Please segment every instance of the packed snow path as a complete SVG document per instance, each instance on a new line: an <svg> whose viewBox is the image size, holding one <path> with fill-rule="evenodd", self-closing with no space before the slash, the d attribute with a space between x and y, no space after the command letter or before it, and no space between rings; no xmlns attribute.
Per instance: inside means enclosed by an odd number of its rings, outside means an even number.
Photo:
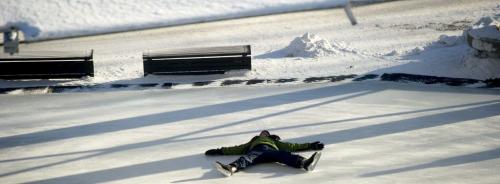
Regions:
<svg viewBox="0 0 500 184"><path fill-rule="evenodd" d="M445 183L495 183L499 181L500 147L500 96L497 90L408 84L375 81L255 87L237 87L86 93L48 94L40 95L0 95L0 129L0 183L32 182L37 183L94 183L109 182L132 183L225 183L229 181L236 183L256 182L261 183ZM322 141L327 145L317 169L311 173L275 164L266 164L254 167L229 178L224 178L212 168L211 163L216 160L228 162L236 158L232 156L207 157L202 154L207 149L244 143L264 128L281 136L285 141L298 142ZM308 156L313 152L302 152L301 155Z"/></svg>

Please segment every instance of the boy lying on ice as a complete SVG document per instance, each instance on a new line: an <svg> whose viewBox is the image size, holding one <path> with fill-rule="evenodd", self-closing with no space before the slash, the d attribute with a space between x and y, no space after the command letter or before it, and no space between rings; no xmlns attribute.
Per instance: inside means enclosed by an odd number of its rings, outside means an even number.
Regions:
<svg viewBox="0 0 500 184"><path fill-rule="evenodd" d="M324 148L324 144L320 142L306 143L301 144L297 143L293 143L281 142L279 136L270 134L268 130L263 130L259 135L254 137L247 143L241 145L230 147L223 147L216 149L206 150L205 155L211 156L216 155L244 155L231 163L227 164L223 164L217 161L214 164L215 168L225 176L230 176L236 172L260 163L267 163L276 162L296 168L302 168L308 171L313 171L321 155L321 152L316 152L309 158L305 158L292 152L298 151L315 150L321 150Z"/></svg>

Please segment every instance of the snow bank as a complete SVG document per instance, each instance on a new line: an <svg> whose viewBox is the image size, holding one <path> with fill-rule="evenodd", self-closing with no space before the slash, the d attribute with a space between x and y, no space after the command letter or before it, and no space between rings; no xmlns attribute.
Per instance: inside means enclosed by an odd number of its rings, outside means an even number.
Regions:
<svg viewBox="0 0 500 184"><path fill-rule="evenodd" d="M490 16L482 18L477 22L474 25L467 33L471 37L470 44L472 47L482 51L491 52L498 52L496 45L500 44L500 33L499 29L500 23L500 13L494 16Z"/></svg>
<svg viewBox="0 0 500 184"><path fill-rule="evenodd" d="M338 42L334 41L330 43L329 41L314 34L307 33L302 36L295 38L283 51L286 57L296 57L311 58L315 58L325 56L335 56L343 54L345 52L353 52L349 49L348 49L344 42Z"/></svg>
<svg viewBox="0 0 500 184"><path fill-rule="evenodd" d="M493 26L488 26L481 28L477 29L473 29L469 31L469 35L475 39L472 39L471 44L472 47L482 51L491 52L496 52L497 50L495 46L491 41L495 42L500 43L500 31L499 31L497 26L491 25Z"/></svg>
<svg viewBox="0 0 500 184"><path fill-rule="evenodd" d="M451 47L456 46L461 44L465 44L465 40L464 36L447 35L443 34L438 37L436 41L432 41L427 44L423 46L418 46L413 48L409 50L395 49L385 54L382 55L385 56L400 56L405 57L417 55L430 50L433 49L447 47ZM429 57L425 59L433 59Z"/></svg>
<svg viewBox="0 0 500 184"><path fill-rule="evenodd" d="M289 45L284 48L261 55L255 57L259 59L268 58L278 58L289 57L308 58L330 57L339 56L344 56L349 53L358 53L353 49L349 48L345 42L339 41L329 41L317 35L309 33L305 33L304 35L295 38L291 41Z"/></svg>
<svg viewBox="0 0 500 184"><path fill-rule="evenodd" d="M473 33L485 32L480 37L490 39L496 38L496 34L500 34L494 25L498 22L500 15L489 16L489 15L481 18L468 29L464 30L462 34L458 33L458 35L443 34L423 45L418 45L413 48L405 49L397 48L385 54L382 54L385 59L401 63L400 65L380 69L371 73L405 73L435 76L442 76L460 78L480 79L481 80L496 78L500 78L500 59L495 57L486 56L477 52L467 44L467 34L471 31L477 31ZM491 44L486 42L476 43L481 40L474 40L473 44L481 44L482 48L492 48ZM473 45L476 49L480 46Z"/></svg>
<svg viewBox="0 0 500 184"><path fill-rule="evenodd" d="M438 40L437 42L444 46L454 46L461 43L464 43L464 37L462 36L457 36L441 35Z"/></svg>
<svg viewBox="0 0 500 184"><path fill-rule="evenodd" d="M500 38L500 33L499 28L495 25L488 25L490 26L486 26L480 29L474 29L470 30L470 34L474 36L479 38L492 39L499 40Z"/></svg>
<svg viewBox="0 0 500 184"><path fill-rule="evenodd" d="M500 24L500 14L496 14L498 15L488 16L484 17L478 20L472 27L472 29L476 29L486 27L484 26L496 25Z"/></svg>
<svg viewBox="0 0 500 184"><path fill-rule="evenodd" d="M226 19L269 14L340 6L345 4L346 0L242 0L237 1L229 0L212 0L208 1L190 0L171 0L167 1L157 0L130 0L126 1L114 0L88 0L84 1L74 0L1 0L0 5L0 28L11 26L17 26L24 32L26 40L36 40L95 34L166 26ZM377 0L358 0L365 2L369 2Z"/></svg>
<svg viewBox="0 0 500 184"><path fill-rule="evenodd" d="M496 58L484 57L478 57L476 52L472 50L469 50L465 52L461 65L463 63L464 73L467 72L469 73L465 75L474 75L475 78L490 79L496 78L500 78L500 59Z"/></svg>

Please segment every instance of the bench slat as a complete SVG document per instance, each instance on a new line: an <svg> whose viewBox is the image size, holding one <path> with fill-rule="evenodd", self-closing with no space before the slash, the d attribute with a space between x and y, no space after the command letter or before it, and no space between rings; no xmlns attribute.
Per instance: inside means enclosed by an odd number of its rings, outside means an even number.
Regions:
<svg viewBox="0 0 500 184"><path fill-rule="evenodd" d="M241 46L229 46L219 47L197 48L174 49L169 50L159 51L154 51L143 55L143 58L177 58L196 57L219 56L223 56L240 55L242 56L247 55L251 55L251 50L250 45L245 45Z"/></svg>

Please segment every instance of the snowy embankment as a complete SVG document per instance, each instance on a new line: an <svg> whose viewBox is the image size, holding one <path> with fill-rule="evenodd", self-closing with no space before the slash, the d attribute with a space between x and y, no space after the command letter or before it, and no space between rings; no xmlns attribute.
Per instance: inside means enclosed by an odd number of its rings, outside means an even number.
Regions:
<svg viewBox="0 0 500 184"><path fill-rule="evenodd" d="M109 86L126 86L130 84L193 84L173 86L175 88L183 88L195 86L196 82L208 83L207 87L223 85L226 81L272 80L273 81L293 79L297 83L316 77L321 77L392 73L402 73L482 80L500 77L500 63L498 58L482 58L467 46L462 33L469 28L485 24L486 19L498 20L500 9L498 2L490 0L451 2L446 0L438 1L427 0L423 1L397 1L358 7L354 9L360 24L356 26L351 26L342 9L332 9L265 16L147 30L106 35L40 42L21 45L21 53L52 51L87 51L94 48L95 77L80 80L0 81L0 86L7 88L38 86L89 86L93 89ZM253 59L251 72L233 72L223 75L199 76L143 76L142 53L151 50L174 48L238 45L252 44ZM293 11L289 6L279 6L282 10ZM306 1L312 4L327 1ZM197 12L195 7L192 12L185 13L191 15ZM266 6L266 12L274 6ZM110 9L119 9L118 5ZM213 6L218 5L216 0Z"/></svg>
<svg viewBox="0 0 500 184"><path fill-rule="evenodd" d="M343 6L347 0L240 0L236 1L230 0L212 0L208 1L190 0L132 0L128 1L112 0L88 0L84 1L68 0L2 0L0 4L0 27L17 26L25 33L25 39L30 41L78 36L152 28L218 20L273 14L277 13ZM357 0L361 2L372 2L381 0Z"/></svg>

